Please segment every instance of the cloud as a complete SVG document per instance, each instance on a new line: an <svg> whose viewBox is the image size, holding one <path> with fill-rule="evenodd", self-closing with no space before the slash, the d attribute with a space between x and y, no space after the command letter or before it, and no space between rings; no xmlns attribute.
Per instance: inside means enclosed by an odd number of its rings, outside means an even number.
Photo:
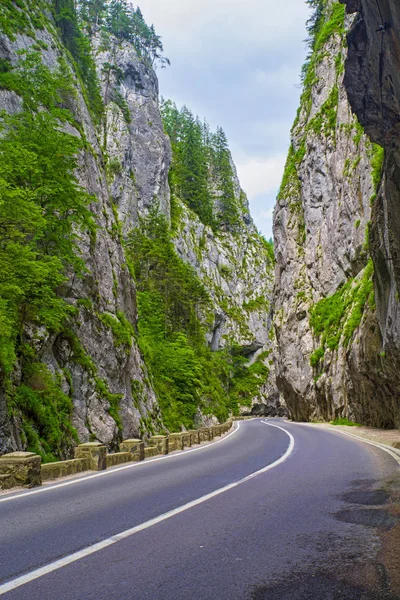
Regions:
<svg viewBox="0 0 400 600"><path fill-rule="evenodd" d="M151 0L142 0L141 7L147 21L154 22L156 28L165 41L167 52L184 51L194 56L201 50L203 56L218 55L224 61L246 56L258 48L269 48L273 53L277 47L282 49L287 41L297 36L300 24L304 23L308 16L308 10L305 3L298 0L285 0L284 11L281 4L273 0L210 0L195 2L190 0Z"/></svg>
<svg viewBox="0 0 400 600"><path fill-rule="evenodd" d="M247 162L238 162L237 165L238 174L243 188L246 192L250 200L263 194L267 194L278 188L280 184L285 163L286 157L283 155L274 156L265 160L251 160Z"/></svg>
<svg viewBox="0 0 400 600"><path fill-rule="evenodd" d="M272 209L282 176L290 132L300 97L299 78L301 67L307 53L303 41L306 36L305 24L310 13L305 0L289 0L279 3L274 0L207 0L198 3L191 0L139 0L146 22L154 23L157 32L162 38L166 54L171 60L171 68L158 71L161 95L176 101L179 106L185 104L195 113L206 118L212 127L222 126L227 135L243 188L249 196L252 213L258 227L269 237L271 230Z"/></svg>

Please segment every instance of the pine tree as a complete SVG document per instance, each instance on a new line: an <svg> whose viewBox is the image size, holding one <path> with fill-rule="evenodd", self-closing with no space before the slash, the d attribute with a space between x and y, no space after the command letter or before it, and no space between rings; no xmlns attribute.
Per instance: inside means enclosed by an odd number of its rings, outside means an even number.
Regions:
<svg viewBox="0 0 400 600"><path fill-rule="evenodd" d="M212 204L211 197L208 186L208 173L207 158L203 142L202 129L200 124L185 106L180 114L183 120L182 135L182 139L180 144L181 166L181 171L180 194L183 201L193 210L198 214L203 223L210 226L212 223Z"/></svg>
<svg viewBox="0 0 400 600"><path fill-rule="evenodd" d="M222 128L218 127L216 133L212 139L214 159L213 165L214 169L214 175L217 185L216 199L219 205L219 212L217 216L219 224L231 228L237 224L239 219L238 209L235 194L231 156L226 135Z"/></svg>
<svg viewBox="0 0 400 600"><path fill-rule="evenodd" d="M78 13L81 22L90 35L97 32L101 24L103 24L107 6L107 0L79 0Z"/></svg>

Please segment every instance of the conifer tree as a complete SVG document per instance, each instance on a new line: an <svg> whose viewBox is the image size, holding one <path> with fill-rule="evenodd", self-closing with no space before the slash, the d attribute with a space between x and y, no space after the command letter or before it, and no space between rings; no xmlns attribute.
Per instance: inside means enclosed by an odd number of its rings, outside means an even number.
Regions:
<svg viewBox="0 0 400 600"><path fill-rule="evenodd" d="M193 210L198 214L203 223L210 226L212 223L212 206L211 197L208 187L208 178L207 159L203 140L201 124L196 120L191 112L185 106L182 110L183 124L182 138L180 152L182 164L181 169L182 178L180 187L181 197L187 204Z"/></svg>
<svg viewBox="0 0 400 600"><path fill-rule="evenodd" d="M222 128L218 127L216 133L213 137L214 165L214 173L217 184L217 200L219 204L219 213L217 217L220 224L226 226L231 227L237 224L239 218L233 180L233 172L230 152L226 135Z"/></svg>

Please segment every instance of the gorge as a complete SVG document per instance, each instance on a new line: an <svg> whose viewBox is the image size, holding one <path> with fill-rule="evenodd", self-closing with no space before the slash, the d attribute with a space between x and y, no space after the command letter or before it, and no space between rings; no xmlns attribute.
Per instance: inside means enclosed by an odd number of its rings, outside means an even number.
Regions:
<svg viewBox="0 0 400 600"><path fill-rule="evenodd" d="M257 232L222 128L214 132L187 109L160 98L154 64L166 62L159 36L145 23L140 12L121 0L74 3L70 0L7 0L0 8L0 238L2 242L0 296L0 453L29 448L47 461L70 456L75 443L98 440L115 450L120 440L218 422L241 412L289 416L298 421L346 419L377 427L400 428L398 227L399 159L397 132L399 116L399 9L394 0L309 0L314 12L310 25L310 55L304 69L301 105L291 133L291 145L274 215L274 245Z"/></svg>

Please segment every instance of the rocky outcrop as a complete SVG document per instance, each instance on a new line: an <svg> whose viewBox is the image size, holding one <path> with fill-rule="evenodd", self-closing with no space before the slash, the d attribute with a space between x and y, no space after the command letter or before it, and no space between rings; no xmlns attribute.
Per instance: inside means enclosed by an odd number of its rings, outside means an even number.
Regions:
<svg viewBox="0 0 400 600"><path fill-rule="evenodd" d="M383 143L379 136L370 140L364 132L365 119L349 104L350 92L355 76L352 70L360 68L361 60L352 58L351 40L355 38L360 27L359 16L345 15L344 8L339 2L327 1L325 5L323 19L316 31L312 56L307 68L300 109L292 131L292 142L274 217L274 229L276 249L275 324L278 346L276 362L278 386L294 418L300 420L320 418L327 419L346 417L367 424L386 427L400 426L400 411L395 380L388 367L391 362L386 333L383 328L376 246L375 220L381 203L380 194L387 184L381 182L382 150L372 142ZM372 74L364 73L364 82L354 83L359 92L359 104L368 107L369 102L363 93L365 81L372 81ZM377 311L375 307L372 277L377 283ZM347 60L346 34L349 30L350 50ZM375 115L381 113L375 97ZM377 275L373 278L372 254ZM375 64L379 65L379 51Z"/></svg>
<svg viewBox="0 0 400 600"><path fill-rule="evenodd" d="M82 234L79 243L86 270L83 277L71 276L62 295L77 312L65 331L56 334L31 326L24 333L26 343L34 347L37 359L59 378L62 391L74 401L72 421L81 442L97 440L112 448L118 445L119 440L144 436L163 429L162 417L147 369L136 340L137 311L135 297L135 283L125 256L124 237L155 204L170 219L170 202L168 180L171 157L170 142L164 133L159 107L157 77L153 71L136 53L129 43L95 36L92 42L106 114L100 124L95 122L88 107L85 92L48 13L45 17L46 26L31 33L18 31L12 35L0 34L0 58L17 64L20 50L39 49L44 63L51 69L55 69L61 56L74 83L75 91L69 105L77 126L69 126L69 133L85 138L85 149L79 159L79 183L97 200L90 206L99 227L96 235ZM209 327L208 340L214 350L222 348L228 338L237 341L250 361L269 348L269 302L272 286L271 261L245 207L239 229L234 236L226 232L213 233L182 205L182 220L174 243L182 258L193 266L212 296L214 317L203 316ZM0 453L25 448L27 443L18 409L10 413L4 387L0 384ZM21 101L14 91L0 90L0 110L14 112L21 109ZM21 382L21 368L19 363L14 371L12 384L16 389ZM268 399L273 392L273 384L267 384L258 402ZM61 458L71 456L71 442L66 442Z"/></svg>
<svg viewBox="0 0 400 600"><path fill-rule="evenodd" d="M212 307L202 318L208 330L206 337L214 352L232 343L238 344L251 364L262 352L271 355L265 361L270 371L269 379L254 402L267 403L272 414L278 401L276 392L270 335L271 325L271 300L273 285L273 260L251 217L246 197L240 185L235 166L232 160L235 196L240 210L240 222L235 231L215 231L202 223L197 215L176 197L177 209L180 216L174 236L174 243L179 256L193 267L210 295ZM96 62L102 77L103 92L107 109L104 138L111 168L109 172L110 193L125 232L139 225L139 217L146 215L156 202L165 216L170 220L168 176L171 154L168 138L164 134L158 103L158 83L154 72L143 64L128 43L115 44L106 52L97 40ZM129 112L127 117L121 97ZM213 210L218 211L218 197Z"/></svg>
<svg viewBox="0 0 400 600"><path fill-rule="evenodd" d="M383 352L385 359L381 366L381 391L380 396L387 407L388 412L393 414L396 427L400 427L400 377L398 367L400 359L400 306L399 302L400 270L400 149L399 141L400 121L400 36L399 32L400 6L393 0L382 0L378 3L367 0L361 3L346 2L347 11L354 14L354 22L347 39L349 48L344 82L351 106L371 140L384 148L385 154L382 182L372 209L370 240L375 272L375 285L377 312ZM383 25L384 31L376 31Z"/></svg>
<svg viewBox="0 0 400 600"><path fill-rule="evenodd" d="M161 421L155 396L147 377L147 371L133 337L128 348L119 346L110 328L101 317L107 314L118 323L118 315L123 315L131 325L136 322L135 287L127 266L118 230L118 220L108 188L107 173L103 160L99 137L77 79L76 92L71 109L78 125L88 141L88 150L80 156L79 183L98 200L90 206L99 226L96 237L82 236L80 243L81 254L87 268L87 274L82 278L72 277L65 294L67 301L79 311L70 332L59 335L49 335L46 330L38 332L34 329L25 332L27 341L34 346L39 360L48 366L51 372L58 373L63 380L62 389L72 397L74 405L73 422L81 442L94 438L110 446L115 445L122 434L124 438L134 437L143 432L142 417L150 414L155 424ZM55 29L50 28L36 31L36 40L46 45L47 49L42 51L43 62L50 68L55 68L62 53ZM17 63L19 51L30 49L33 43L31 36L17 34L14 40L1 35L0 57ZM19 436L18 415L12 423L5 423L0 445L0 452L20 448L24 445ZM2 91L1 110L16 105L14 92ZM139 405L135 406L132 397L132 382L140 381L143 391ZM120 418L120 430L110 412L115 406ZM81 135L80 131L71 128L71 133L77 136ZM18 385L18 369L13 383Z"/></svg>

